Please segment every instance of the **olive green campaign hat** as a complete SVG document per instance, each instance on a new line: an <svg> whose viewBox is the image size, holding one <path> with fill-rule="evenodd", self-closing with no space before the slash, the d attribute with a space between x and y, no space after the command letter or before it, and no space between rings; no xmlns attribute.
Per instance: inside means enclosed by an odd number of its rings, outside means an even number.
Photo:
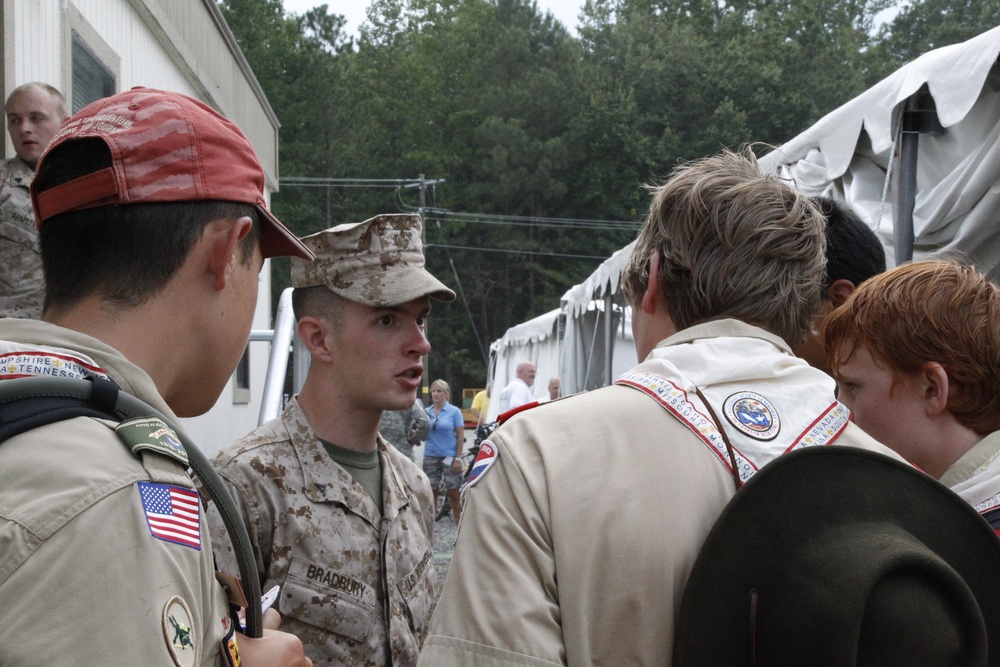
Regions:
<svg viewBox="0 0 1000 667"><path fill-rule="evenodd" d="M351 301L375 307L389 307L399 305L423 296L430 296L443 301L453 301L456 294L426 270L421 238L422 226L420 216L409 214L382 214L363 222L343 224L303 238L302 242L316 254L312 262L293 258L291 270L292 285L296 288L325 286L333 292Z"/></svg>
<svg viewBox="0 0 1000 667"><path fill-rule="evenodd" d="M947 487L907 464L874 452L843 446L810 447L778 457L750 479L728 504L707 537L687 583L675 628L674 667L797 665L813 667L923 667L1000 665L1000 539L974 508Z"/></svg>

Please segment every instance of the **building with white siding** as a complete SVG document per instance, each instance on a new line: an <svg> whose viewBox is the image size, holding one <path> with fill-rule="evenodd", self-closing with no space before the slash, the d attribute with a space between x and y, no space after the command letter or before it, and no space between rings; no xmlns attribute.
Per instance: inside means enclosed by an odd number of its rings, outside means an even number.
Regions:
<svg viewBox="0 0 1000 667"><path fill-rule="evenodd" d="M63 92L75 112L94 99L139 86L177 91L202 100L236 122L250 139L264 167L267 196L278 188L278 120L213 0L0 0L3 66L0 75L4 98L18 85L32 81L47 82ZM267 342L250 343L243 367L230 381L213 410L201 418L183 420L182 427L208 455L256 427L269 352ZM270 270L266 264L260 275L260 294L253 326L254 330L271 329ZM15 154L5 131L2 157L7 158Z"/></svg>

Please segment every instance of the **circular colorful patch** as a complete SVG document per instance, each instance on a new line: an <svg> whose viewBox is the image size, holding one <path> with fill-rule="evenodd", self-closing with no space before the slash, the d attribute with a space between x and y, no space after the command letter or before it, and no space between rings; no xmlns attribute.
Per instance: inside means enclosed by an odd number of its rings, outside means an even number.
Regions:
<svg viewBox="0 0 1000 667"><path fill-rule="evenodd" d="M198 656L197 637L193 622L193 616L185 600L175 595L168 600L163 610L162 618L164 635L168 650L174 662L177 667L193 667L198 664Z"/></svg>
<svg viewBox="0 0 1000 667"><path fill-rule="evenodd" d="M727 420L736 428L743 433L753 438L764 441L771 440L778 435L780 428L780 422L776 409L766 398L753 392L738 392L727 398L724 407L724 413Z"/></svg>

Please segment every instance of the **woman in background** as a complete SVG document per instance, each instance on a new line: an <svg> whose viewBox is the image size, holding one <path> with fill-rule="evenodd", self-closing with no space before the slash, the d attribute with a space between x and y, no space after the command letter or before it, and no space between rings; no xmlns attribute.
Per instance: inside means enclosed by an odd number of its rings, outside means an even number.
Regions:
<svg viewBox="0 0 1000 667"><path fill-rule="evenodd" d="M431 424L430 432L425 442L423 469L430 481L437 505L442 476L444 480L447 499L452 509L454 520L457 526L460 519L461 509L459 497L459 490L463 477L463 469L461 457L464 445L464 420L460 409L448 402L450 395L450 387L443 379L437 379L430 386L432 404L426 408Z"/></svg>

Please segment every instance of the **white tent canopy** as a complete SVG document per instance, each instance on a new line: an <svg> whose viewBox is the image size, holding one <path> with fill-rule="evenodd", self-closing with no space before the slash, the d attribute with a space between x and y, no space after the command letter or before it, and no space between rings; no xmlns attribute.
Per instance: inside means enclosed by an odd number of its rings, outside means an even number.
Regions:
<svg viewBox="0 0 1000 667"><path fill-rule="evenodd" d="M878 235L885 245L890 266L896 263L898 243L904 242L900 257L906 260L906 239L912 210L912 255L915 259L944 256L969 258L996 280L1000 274L997 219L1000 208L1000 141L1000 69L996 63L1000 47L1000 26L963 43L934 50L914 60L850 102L828 114L809 129L761 159L762 166L791 180L801 190L811 195L826 194L847 202ZM927 108L935 109L942 133L922 134L918 125L926 126Z"/></svg>
<svg viewBox="0 0 1000 667"><path fill-rule="evenodd" d="M760 160L763 169L781 174L807 195L830 195L848 203L882 240L890 266L896 262L894 219L908 225L912 211L913 257L918 258L947 255L968 258L995 280L1000 280L1000 118L1000 26L962 44L937 49L914 60ZM550 372L551 356L542 361L539 345L556 343L563 395L608 384L636 363L628 310L618 295L621 275L634 243L616 252L583 282L566 291L560 309L513 328L490 348L496 359L494 381L497 392L513 377L513 366L525 358L540 364L534 394L542 396ZM935 134L918 134L928 101L936 111L936 119L943 131ZM560 313L566 318L561 336L556 324ZM544 339L531 331L546 330Z"/></svg>
<svg viewBox="0 0 1000 667"><path fill-rule="evenodd" d="M630 311L615 299L621 274L633 246L629 245L615 253L598 267L585 281L568 290L561 301L561 307L513 327L491 345L491 378L493 393L487 419L493 421L499 410L498 394L514 377L517 364L523 361L533 361L537 367L536 379L532 388L535 398L546 397L548 380L557 374L560 378L563 396L605 385L636 364L632 340ZM605 315L610 306L613 314L609 321ZM612 360L609 369L606 359Z"/></svg>
<svg viewBox="0 0 1000 667"><path fill-rule="evenodd" d="M635 241L611 255L583 282L568 290L560 302L567 316L560 363L563 395L608 385L636 364L636 355L632 338L630 309L619 295L620 278L634 246Z"/></svg>
<svg viewBox="0 0 1000 667"><path fill-rule="evenodd" d="M503 388L514 378L517 364L523 361L533 361L537 368L536 380L532 388L534 398L541 398L547 394L547 384L550 377L558 374L560 345L559 324L562 314L560 309L556 309L508 329L502 338L491 344L490 348L492 372L490 381L492 382L491 399L485 420L493 422L499 410L499 395Z"/></svg>

